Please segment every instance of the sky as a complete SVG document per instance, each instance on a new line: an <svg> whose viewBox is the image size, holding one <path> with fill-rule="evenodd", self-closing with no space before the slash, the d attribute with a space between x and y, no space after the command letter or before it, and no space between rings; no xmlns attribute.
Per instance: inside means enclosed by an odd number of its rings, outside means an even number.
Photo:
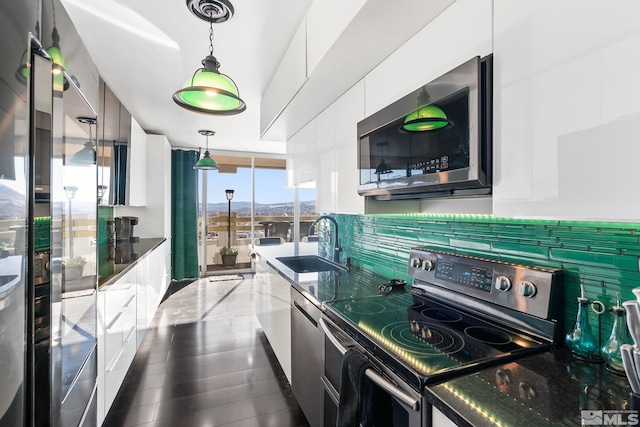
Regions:
<svg viewBox="0 0 640 427"><path fill-rule="evenodd" d="M251 188L251 168L238 168L236 173L230 173L208 172L208 188L207 195L208 203L214 203L227 202L225 191L227 189L231 189L235 190L233 200L250 202L252 197ZM286 170L256 169L256 180L255 203L270 204L284 202L292 202L294 198L294 191L286 185ZM315 190L311 189L300 189L300 201L311 201L315 200Z"/></svg>

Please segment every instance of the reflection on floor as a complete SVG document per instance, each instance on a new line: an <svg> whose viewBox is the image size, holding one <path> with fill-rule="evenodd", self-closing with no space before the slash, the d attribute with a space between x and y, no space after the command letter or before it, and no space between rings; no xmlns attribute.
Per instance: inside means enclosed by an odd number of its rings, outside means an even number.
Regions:
<svg viewBox="0 0 640 427"><path fill-rule="evenodd" d="M307 422L292 394L291 389L255 316L254 291L253 279L233 280L217 282L201 279L177 291L162 303L144 339L117 397L103 425L108 426L214 426L237 427L270 426L308 426Z"/></svg>

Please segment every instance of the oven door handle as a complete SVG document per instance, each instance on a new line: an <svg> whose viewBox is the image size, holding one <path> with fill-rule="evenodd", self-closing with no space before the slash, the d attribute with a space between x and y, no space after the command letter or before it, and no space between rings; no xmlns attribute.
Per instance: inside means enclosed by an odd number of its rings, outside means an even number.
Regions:
<svg viewBox="0 0 640 427"><path fill-rule="evenodd" d="M414 411L420 411L420 402L401 390L392 383L379 374L372 368L368 368L365 372L366 377L396 399L412 409ZM340 342L330 330L324 318L320 318L319 323L326 336L330 341L340 352L343 356L347 352L347 348Z"/></svg>

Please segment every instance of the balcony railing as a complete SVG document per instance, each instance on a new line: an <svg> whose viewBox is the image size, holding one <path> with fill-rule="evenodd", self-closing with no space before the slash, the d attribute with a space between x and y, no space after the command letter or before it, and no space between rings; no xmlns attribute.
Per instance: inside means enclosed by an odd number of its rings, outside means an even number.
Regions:
<svg viewBox="0 0 640 427"><path fill-rule="evenodd" d="M221 212L214 216L210 214L207 218L207 265L221 264L221 258L219 254L219 249L225 246L237 247L238 251L237 264L250 263L249 252L249 246L255 238L268 237L281 237L286 241L293 241L293 217L283 216L254 216L254 235L251 237L251 217L238 217L236 212L231 212L231 244L227 245L228 235L229 218L227 212ZM307 235L311 224L316 218L315 214L300 216L300 239ZM200 241L202 230L202 217L200 217L198 227Z"/></svg>

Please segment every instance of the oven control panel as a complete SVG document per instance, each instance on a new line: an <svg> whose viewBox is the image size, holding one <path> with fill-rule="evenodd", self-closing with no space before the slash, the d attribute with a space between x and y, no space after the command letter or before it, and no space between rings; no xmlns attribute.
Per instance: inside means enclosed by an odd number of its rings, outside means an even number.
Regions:
<svg viewBox="0 0 640 427"><path fill-rule="evenodd" d="M545 319L550 318L553 308L553 302L561 300L562 284L562 271L534 266L509 263L485 258L472 257L424 248L411 248L407 273L414 279L412 287L432 292L436 291L441 294L452 293L450 298L455 299L455 294L461 294Z"/></svg>

